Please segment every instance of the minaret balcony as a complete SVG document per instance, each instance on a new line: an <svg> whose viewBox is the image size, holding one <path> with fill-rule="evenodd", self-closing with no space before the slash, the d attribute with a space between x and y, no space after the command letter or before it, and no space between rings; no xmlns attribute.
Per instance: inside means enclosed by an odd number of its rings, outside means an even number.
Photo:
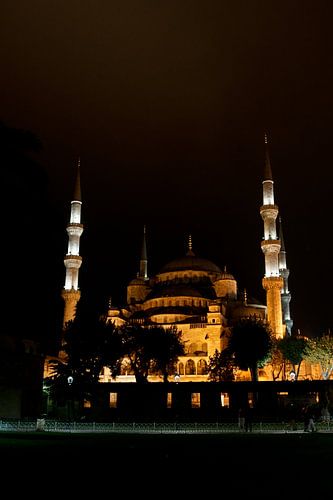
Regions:
<svg viewBox="0 0 333 500"><path fill-rule="evenodd" d="M73 236L73 235L77 236L81 236L83 232L83 224L77 223L70 223L66 228L66 230L69 236Z"/></svg>
<svg viewBox="0 0 333 500"><path fill-rule="evenodd" d="M271 218L276 219L278 214L278 206L276 205L266 204L268 205L262 205L260 208L260 214L263 219L267 218Z"/></svg>
<svg viewBox="0 0 333 500"><path fill-rule="evenodd" d="M78 255L73 255L67 254L64 259L64 263L66 268L76 268L76 269L80 268L82 261L82 257Z"/></svg>
<svg viewBox="0 0 333 500"><path fill-rule="evenodd" d="M279 253L281 246L280 240L275 240L271 239L273 240L263 240L261 243L261 248L264 253Z"/></svg>

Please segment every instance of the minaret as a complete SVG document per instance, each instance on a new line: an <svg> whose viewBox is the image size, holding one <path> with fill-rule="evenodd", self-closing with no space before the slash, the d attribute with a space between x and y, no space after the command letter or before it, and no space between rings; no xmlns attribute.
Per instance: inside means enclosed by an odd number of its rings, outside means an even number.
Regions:
<svg viewBox="0 0 333 500"><path fill-rule="evenodd" d="M260 214L264 223L264 237L261 243L261 247L265 257L265 275L262 281L263 287L266 291L267 313L267 318L271 329L276 338L282 338L284 335L285 328L282 322L281 291L283 287L283 279L280 275L279 270L279 263L280 241L277 236L276 227L276 220L278 213L278 206L274 204L274 191L272 173L268 145L267 135L265 135L265 167L263 185L263 204L260 208Z"/></svg>
<svg viewBox="0 0 333 500"><path fill-rule="evenodd" d="M66 270L65 285L62 294L65 304L64 310L63 327L69 321L75 318L76 306L80 298L81 293L78 287L79 268L80 268L82 262L82 258L79 254L80 240L83 230L83 226L81 223L81 207L82 203L81 198L80 173L80 158L78 164L76 180L73 198L71 202L71 207L70 220L66 229L68 236L68 249L64 261Z"/></svg>
<svg viewBox="0 0 333 500"><path fill-rule="evenodd" d="M282 226L281 217L279 217L279 237L281 245L279 256L279 268L280 274L283 279L283 287L281 291L282 311L283 318L283 322L286 326L286 333L291 336L292 325L293 327L293 321L290 316L290 305L291 295L289 291L288 284L289 270L286 263L286 253L283 234Z"/></svg>
<svg viewBox="0 0 333 500"><path fill-rule="evenodd" d="M143 238L141 254L140 263L139 276L137 277L144 279L146 282L148 279L148 274L147 269L148 261L147 256L146 235L146 227L144 224Z"/></svg>

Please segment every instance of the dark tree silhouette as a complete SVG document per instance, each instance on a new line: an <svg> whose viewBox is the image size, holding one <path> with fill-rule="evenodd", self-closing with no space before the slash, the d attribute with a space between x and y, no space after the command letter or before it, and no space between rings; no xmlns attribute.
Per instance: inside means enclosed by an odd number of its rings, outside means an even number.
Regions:
<svg viewBox="0 0 333 500"><path fill-rule="evenodd" d="M234 357L235 364L241 369L245 370L250 369L251 377L253 381L258 381L258 367L264 364L269 355L272 343L272 335L266 323L259 319L250 317L251 318L242 319L232 327L228 348Z"/></svg>
<svg viewBox="0 0 333 500"><path fill-rule="evenodd" d="M54 361L54 375L50 381L51 393L56 400L62 400L68 391L68 377L73 376L71 391L78 399L82 400L88 387L92 384L96 384L99 380L100 374L103 367L109 367L113 376L117 375L120 370L121 360L124 355L124 346L121 331L111 322L107 322L105 315L101 314L92 294L84 293L77 305L75 318L66 324L60 347L63 357Z"/></svg>
<svg viewBox="0 0 333 500"><path fill-rule="evenodd" d="M176 364L179 356L183 355L185 352L184 344L182 340L182 334L175 325L168 328L164 328L160 326L152 326L150 329L152 343L153 361L153 369L162 373L164 382L168 382L168 377L170 372L174 373Z"/></svg>
<svg viewBox="0 0 333 500"><path fill-rule="evenodd" d="M288 362L292 364L295 375L296 381L298 378L301 364L306 355L306 349L308 342L304 337L297 335L293 335L284 338L280 340L278 344L284 358Z"/></svg>
<svg viewBox="0 0 333 500"><path fill-rule="evenodd" d="M227 348L222 351L215 350L214 355L209 358L208 372L209 376L209 380L216 382L225 381L233 381L235 377L234 376L234 362L232 354L228 348Z"/></svg>
<svg viewBox="0 0 333 500"><path fill-rule="evenodd" d="M124 325L122 329L123 340L127 357L136 378L136 382L146 383L150 372L160 371L163 375L164 382L168 380L168 372L170 365L174 365L180 355L184 354L184 345L181 339L181 333L177 329L173 327L165 329L158 326L144 326L136 324Z"/></svg>

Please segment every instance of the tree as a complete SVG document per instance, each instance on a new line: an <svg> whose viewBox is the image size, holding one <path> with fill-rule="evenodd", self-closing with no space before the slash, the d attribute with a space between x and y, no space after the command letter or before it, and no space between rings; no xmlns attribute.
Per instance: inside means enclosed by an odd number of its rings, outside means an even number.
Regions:
<svg viewBox="0 0 333 500"><path fill-rule="evenodd" d="M263 366L268 358L272 344L272 336L269 327L262 320L255 317L251 317L249 318L241 319L233 326L229 340L228 348L233 355L235 364L242 370L250 369L251 377L253 381L258 381L258 367Z"/></svg>
<svg viewBox="0 0 333 500"><path fill-rule="evenodd" d="M160 326L153 326L149 328L152 336L153 369L162 373L164 382L168 382L168 376L170 373L175 371L175 366L178 360L179 356L184 355L185 349L182 339L182 334L175 325L168 328L164 328Z"/></svg>
<svg viewBox="0 0 333 500"><path fill-rule="evenodd" d="M152 371L160 371L163 375L164 381L168 380L168 372L170 365L174 365L180 355L184 354L184 345L181 339L181 332L177 331L176 327L173 327L165 329L159 326L144 326L137 324L129 324L123 326L121 329L125 352L135 376L137 382L144 383L148 381L148 374Z"/></svg>
<svg viewBox="0 0 333 500"><path fill-rule="evenodd" d="M108 366L114 376L120 372L121 359L124 355L124 345L121 333L112 322L107 322L105 316L101 315L90 297L83 295L77 305L75 319L66 323L61 348L64 355L64 359L59 359L54 362L54 368L55 374L51 381L51 392L55 399L62 399L68 390L68 376L73 377L70 391L82 400L86 389L90 384L98 383L102 367Z"/></svg>
<svg viewBox="0 0 333 500"><path fill-rule="evenodd" d="M307 339L301 336L297 335L298 336L292 335L279 340L279 347L285 360L291 363L293 367L295 374L296 381L298 378L301 364L305 356L305 351L307 344Z"/></svg>
<svg viewBox="0 0 333 500"><path fill-rule="evenodd" d="M311 363L316 363L320 364L322 377L324 380L328 380L333 371L333 337L329 334L325 334L320 337L309 340L306 346L304 353L304 358Z"/></svg>
<svg viewBox="0 0 333 500"><path fill-rule="evenodd" d="M280 348L280 339L272 339L272 347L271 347L269 363L271 364L272 370L272 375L273 381L277 380L280 376L282 372L282 377L284 380L285 376L285 360Z"/></svg>
<svg viewBox="0 0 333 500"><path fill-rule="evenodd" d="M228 348L225 349L219 352L216 348L214 355L209 357L209 363L208 368L209 380L216 382L227 381L234 381L235 378L234 373L234 363L233 359L232 354Z"/></svg>

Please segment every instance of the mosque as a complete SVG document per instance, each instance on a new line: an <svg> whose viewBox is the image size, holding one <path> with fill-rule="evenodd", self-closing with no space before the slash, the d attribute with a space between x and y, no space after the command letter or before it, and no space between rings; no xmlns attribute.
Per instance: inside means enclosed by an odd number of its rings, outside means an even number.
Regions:
<svg viewBox="0 0 333 500"><path fill-rule="evenodd" d="M239 292L236 279L224 266L223 270L216 264L195 254L190 235L186 254L164 265L155 276L149 276L145 228L137 276L128 283L126 304L121 308L109 304L108 320L120 325L130 322L159 325L165 327L175 325L182 334L186 352L178 361L176 375L180 381L208 381L207 369L210 356L226 347L229 329L239 318L256 317L267 320L275 337L280 338L291 334L293 323L290 314L290 305L291 295L288 288L289 271L287 267L286 253L278 207L274 199L274 186L267 138L265 135L265 160L263 182L263 201L259 211L263 221L264 233L261 246L265 262L265 274L262 278L262 284L266 294L266 304L263 304L247 295L246 291ZM76 305L80 298L79 281L79 272L82 261L80 254L80 238L84 228L81 222L81 212L82 204L80 184L80 173L78 167L78 171L67 231L68 237L68 250L64 260L66 271L65 283L62 295L64 302L64 324L74 318ZM135 381L134 376L128 373L125 365L122 373L117 377L117 381ZM101 381L110 382L112 377L106 367L101 375ZM258 379L268 380L268 376L263 369ZM236 379L241 380L249 376L245 372L241 372ZM277 220L280 226L277 231Z"/></svg>

